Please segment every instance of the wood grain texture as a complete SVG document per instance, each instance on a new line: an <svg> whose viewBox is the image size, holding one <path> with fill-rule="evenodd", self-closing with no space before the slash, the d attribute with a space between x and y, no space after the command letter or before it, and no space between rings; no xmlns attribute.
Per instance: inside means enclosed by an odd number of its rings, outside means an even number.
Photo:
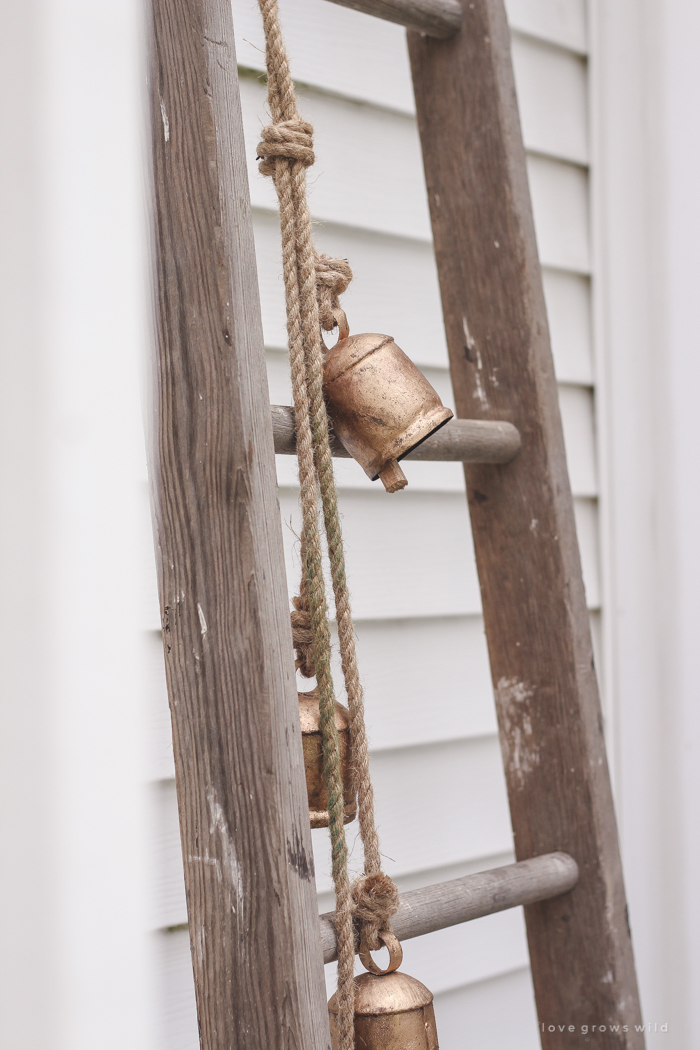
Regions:
<svg viewBox="0 0 700 1050"><path fill-rule="evenodd" d="M425 461L449 461L501 463L510 462L520 451L520 438L516 428L512 424L504 422L472 420L451 420L438 431L431 435L407 455L406 459ZM271 409L275 450L277 454L296 455L296 439L294 425L294 409L288 406L272 405ZM332 444L332 455L344 458L351 458L349 454L334 434Z"/></svg>
<svg viewBox="0 0 700 1050"><path fill-rule="evenodd" d="M561 849L575 858L581 871L581 882L570 895L525 908L533 975L540 1022L576 1024L578 1034L543 1032L543 1046L563 1050L580 1045L580 1024L629 1025L629 1031L596 1033L596 1045L609 1050L643 1047L643 1035L634 1031L640 1012L590 636L554 376L511 63L508 32L502 0L464 0L464 29L452 40L439 43L409 33L409 43L456 406L460 416L508 419L519 428L524 445L518 458L504 467L464 466L518 860Z"/></svg>
<svg viewBox="0 0 700 1050"><path fill-rule="evenodd" d="M553 898L571 890L578 880L579 872L576 862L566 854L554 853L548 855L410 891L401 895L400 907L391 920L392 929L401 942L511 908ZM338 956L333 912L319 916L324 963L333 962ZM355 939L359 947L359 929Z"/></svg>
<svg viewBox="0 0 700 1050"><path fill-rule="evenodd" d="M458 0L330 0L330 2L390 21L436 38L449 38L458 31L462 22L462 11Z"/></svg>
<svg viewBox="0 0 700 1050"><path fill-rule="evenodd" d="M274 469L274 460L230 4L225 0L155 0L152 4L151 85L157 286L156 433L151 457L167 682L172 716L180 823L202 1050L265 1050L293 1046L325 1050L329 1041L314 887L314 878Z"/></svg>

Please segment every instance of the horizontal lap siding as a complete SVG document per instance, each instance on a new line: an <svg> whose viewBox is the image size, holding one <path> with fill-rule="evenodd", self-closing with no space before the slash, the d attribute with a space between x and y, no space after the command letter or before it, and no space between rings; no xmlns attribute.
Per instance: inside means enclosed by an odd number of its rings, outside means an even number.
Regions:
<svg viewBox="0 0 700 1050"><path fill-rule="evenodd" d="M387 867L403 890L511 861L512 843L461 465L405 462L410 488L389 498L352 461L336 463L361 668L365 686L379 829ZM302 112L314 123L317 164L310 172L309 195L320 250L349 258L356 276L343 301L354 331L382 331L393 335L450 405L453 399L403 30L322 0L287 0L281 4L292 68L300 84ZM587 94L585 10L581 0L512 0L507 4L533 203L594 644L598 650L599 575L593 369L591 352ZM482 1050L534 1050L538 1043L522 917L519 909L406 943L404 968L434 989L442 1050L472 1045ZM169 723L154 577L144 581L142 617L148 640L154 864L153 925L158 954L162 1050L194 1050L197 1042ZM264 47L255 0L233 0L244 117L271 402L291 403L278 224L272 185L257 174L254 152L266 114L260 72ZM291 457L277 457L289 592L297 590L299 517L295 462ZM332 908L327 831L313 832L320 909ZM352 866L359 870L360 852L355 825L348 826Z"/></svg>
<svg viewBox="0 0 700 1050"><path fill-rule="evenodd" d="M535 1050L539 1046L522 919L519 911L476 921L451 931L445 931L404 943L406 968L419 979L429 980L432 974L441 1047L448 1045L445 1036L451 1032L460 1033L451 1046L484 1050L492 1046L502 1050ZM190 967L189 939L186 929L158 936L156 946L161 982L158 990L163 1004L164 1021L161 1033L162 1045L170 1050L196 1050L198 1043L193 984L187 973ZM434 979L435 972L444 969L444 987ZM429 939L432 943L429 949L434 958L424 958ZM453 958L458 960L455 968L444 960ZM328 992L332 986L332 970Z"/></svg>
<svg viewBox="0 0 700 1050"><path fill-rule="evenodd" d="M383 751L372 754L372 769L378 824L387 871L397 876L452 867L466 859L507 855L513 847L497 737L492 735ZM184 886L178 858L179 838L174 781L167 780L153 786L158 825L156 852L157 903L153 924L154 928L178 926L186 921ZM328 833L324 828L313 832L317 885L321 894L331 890ZM348 826L351 869L361 871L361 848L357 838L357 826Z"/></svg>
<svg viewBox="0 0 700 1050"><path fill-rule="evenodd" d="M529 969L525 968L506 972L483 982L475 983L438 995L435 1000L435 1012L441 1019L441 1029L459 1033L459 1041L455 1040L453 1046L483 1048L496 1047L500 1050L537 1050L540 1046Z"/></svg>

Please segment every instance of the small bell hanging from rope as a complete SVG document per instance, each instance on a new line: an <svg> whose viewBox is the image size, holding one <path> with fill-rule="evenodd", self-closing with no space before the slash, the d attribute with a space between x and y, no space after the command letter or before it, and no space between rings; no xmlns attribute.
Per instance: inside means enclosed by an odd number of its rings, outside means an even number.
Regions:
<svg viewBox="0 0 700 1050"><path fill-rule="evenodd" d="M406 974L397 972L402 960L402 949L396 937L389 931L381 931L377 937L389 949L390 961L385 971L379 968L361 941L360 959L370 972L354 978L354 1020L355 1050L439 1050L432 994L422 983ZM337 992L328 1003L332 1050L338 1050L339 1042Z"/></svg>
<svg viewBox="0 0 700 1050"><path fill-rule="evenodd" d="M328 796L324 772L323 745L320 722L319 692L315 689L307 693L299 693L298 697L310 822L312 828L327 827L329 823ZM356 801L352 780L350 730L350 717L348 711L341 703L335 702L335 724L338 735L341 775L343 786L344 816L343 823L348 823L355 819L357 810Z"/></svg>
<svg viewBox="0 0 700 1050"><path fill-rule="evenodd" d="M339 341L325 354L323 390L335 434L372 480L380 479L388 492L398 491L408 483L398 461L454 416L452 411L443 406L437 392L390 336L378 334L350 336L346 321L340 328Z"/></svg>

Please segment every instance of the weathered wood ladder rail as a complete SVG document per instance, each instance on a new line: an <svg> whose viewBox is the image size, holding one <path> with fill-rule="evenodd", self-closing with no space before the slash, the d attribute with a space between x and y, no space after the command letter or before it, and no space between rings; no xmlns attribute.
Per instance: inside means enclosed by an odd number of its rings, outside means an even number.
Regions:
<svg viewBox="0 0 700 1050"><path fill-rule="evenodd" d="M276 502L274 451L294 451L288 412L269 406L230 3L226 0L152 0L151 93L158 313L155 421L150 463L159 555L159 580L195 986L203 1050L329 1046L322 963L335 953L333 922L317 916L280 527ZM401 937L413 936L524 903L534 985L544 1048L579 1047L582 1024L607 1025L595 1045L608 1050L638 1050L644 1046L626 907L598 696L512 71L503 0L331 0L408 26L410 53L456 406L462 419L422 447L421 458L462 459L465 473L518 864L404 895L395 925Z"/></svg>

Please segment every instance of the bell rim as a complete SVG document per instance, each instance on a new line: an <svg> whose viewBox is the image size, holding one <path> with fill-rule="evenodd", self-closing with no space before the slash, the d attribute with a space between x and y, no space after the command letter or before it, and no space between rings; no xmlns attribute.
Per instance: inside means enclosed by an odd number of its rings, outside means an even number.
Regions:
<svg viewBox="0 0 700 1050"><path fill-rule="evenodd" d="M428 438L448 423L454 416L452 410L440 404L414 421L388 449L383 451L381 462L374 461L365 470L373 482L377 480L384 467L392 460L401 461Z"/></svg>
<svg viewBox="0 0 700 1050"><path fill-rule="evenodd" d="M431 436L443 427L454 418L454 413L446 406L442 406L434 411L438 414L442 412L449 413L441 420L437 424L431 431L423 436L413 444L406 451L401 453L397 458L398 462L402 460L421 445Z"/></svg>

